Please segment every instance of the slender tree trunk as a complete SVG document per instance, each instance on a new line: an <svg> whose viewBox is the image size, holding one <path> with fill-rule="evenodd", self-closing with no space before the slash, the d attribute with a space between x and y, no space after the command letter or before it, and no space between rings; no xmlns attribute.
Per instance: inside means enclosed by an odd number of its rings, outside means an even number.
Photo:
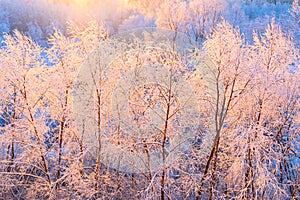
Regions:
<svg viewBox="0 0 300 200"><path fill-rule="evenodd" d="M29 114L29 119L31 124L32 124L34 132L35 137L37 140L38 145L39 149L40 156L42 160L42 164L44 169L45 175L46 173L47 180L50 185L52 185L47 163L46 158L44 153L43 148L42 142L36 125L35 122L31 109L28 102L27 95L27 91L25 85L25 83L26 81L24 76L23 90L23 95L26 102L27 110Z"/></svg>
<svg viewBox="0 0 300 200"><path fill-rule="evenodd" d="M60 188L59 187L59 183L58 182L61 177L61 167L63 147L63 143L64 139L63 140L65 130L66 116L65 118L66 112L66 111L68 104L68 98L69 92L68 88L65 92L65 101L63 105L63 114L60 123L59 143L59 150L58 165L57 170L56 185L56 189Z"/></svg>
<svg viewBox="0 0 300 200"><path fill-rule="evenodd" d="M218 152L219 146L220 137L218 137L217 140L216 149L215 147L214 156L214 162L212 172L211 178L210 189L210 195L209 199L213 199L213 191L215 183L215 174L217 167Z"/></svg>

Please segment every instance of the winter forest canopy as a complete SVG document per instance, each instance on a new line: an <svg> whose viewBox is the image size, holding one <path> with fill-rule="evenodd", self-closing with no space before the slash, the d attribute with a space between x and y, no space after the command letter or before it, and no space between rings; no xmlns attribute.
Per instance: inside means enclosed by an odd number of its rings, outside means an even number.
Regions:
<svg viewBox="0 0 300 200"><path fill-rule="evenodd" d="M0 0L0 148L0 199L204 199L300 199L300 70L300 2L288 0L54 0ZM130 48L140 47L139 51L126 52L125 42L115 37L133 30L140 30L147 27L173 31L178 38L182 35L192 41L205 53L213 67L208 82L194 66L203 58L196 53L180 57L168 50L143 50L141 41L134 36ZM85 87L76 81L91 54L97 58L101 75L93 89L95 120L95 130L86 129L84 119L79 124L74 114L74 88ZM84 138L88 131L93 131L95 141L100 143L103 138L131 154L146 155L150 158L154 151L161 155L163 165L138 172L122 170L122 156L113 159L119 165L113 167L104 163L108 160L100 152L106 147L100 144L95 155L86 145ZM193 125L184 128L184 132L193 131L193 138L188 138L190 146L167 163L166 158L172 156L169 147L184 123ZM158 79L155 73L162 75L170 73L169 83L160 84L151 82L144 85L135 85L134 91L127 97L122 82L129 83L132 70L145 80ZM186 108L182 103L190 89L183 83L189 83L195 90L193 102L200 111L196 117L189 112L187 122L180 117ZM107 67L103 63L107 62L105 56L97 56L99 52L106 51L104 44L114 44L116 49L107 49L107 56L111 52L123 52ZM119 111L128 104L130 115L125 124ZM147 137L139 133L131 132L131 127L150 133ZM111 100L122 96L130 102ZM149 126L151 120L159 126L153 128ZM80 114L90 117L90 112L86 110ZM150 116L164 116L159 119Z"/></svg>

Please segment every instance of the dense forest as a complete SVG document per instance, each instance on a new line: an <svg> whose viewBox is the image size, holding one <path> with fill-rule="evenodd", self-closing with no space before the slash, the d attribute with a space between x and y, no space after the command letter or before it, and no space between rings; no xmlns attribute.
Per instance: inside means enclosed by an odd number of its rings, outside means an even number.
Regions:
<svg viewBox="0 0 300 200"><path fill-rule="evenodd" d="M0 0L0 150L0 199L211 199L300 199L300 70L300 2L286 0L89 0Z"/></svg>

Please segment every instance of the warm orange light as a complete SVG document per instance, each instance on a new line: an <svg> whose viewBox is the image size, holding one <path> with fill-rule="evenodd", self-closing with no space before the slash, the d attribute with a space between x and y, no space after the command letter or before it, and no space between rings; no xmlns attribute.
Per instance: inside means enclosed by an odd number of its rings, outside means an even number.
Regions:
<svg viewBox="0 0 300 200"><path fill-rule="evenodd" d="M86 0L73 0L76 5L79 6L86 6L88 3L88 1Z"/></svg>
<svg viewBox="0 0 300 200"><path fill-rule="evenodd" d="M73 4L79 7L86 7L92 4L93 3L97 3L101 2L101 0L69 0L74 3ZM129 2L129 0L113 0L111 1L115 1L119 3L119 5L123 6L124 7L128 6ZM109 0L108 1L106 0L102 0L103 3L105 4L109 2Z"/></svg>

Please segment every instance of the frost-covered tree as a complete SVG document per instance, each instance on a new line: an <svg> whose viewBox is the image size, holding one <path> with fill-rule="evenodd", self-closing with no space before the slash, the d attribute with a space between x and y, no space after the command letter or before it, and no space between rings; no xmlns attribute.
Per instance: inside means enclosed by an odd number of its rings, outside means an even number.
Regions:
<svg viewBox="0 0 300 200"><path fill-rule="evenodd" d="M269 10L262 12L258 10L272 4L264 1L243 2L236 8L245 11L244 19L249 19L256 9L257 13L247 30L244 25L220 19L229 15L224 10L225 0L203 1L160 0L154 1L128 1L129 4L105 1L105 5L123 5L122 11L110 6L107 12L98 12L98 18L87 23L70 22L65 31L48 27L44 29L40 22L31 19L39 15L45 24L53 18L47 18L47 13L34 12L20 23L16 20L30 9L19 16L8 16L8 20L0 19L2 30L21 27L21 31L15 31L5 35L0 50L0 198L13 199L183 199L298 199L300 195L299 146L299 51L297 47L297 36L298 5L296 0L290 10L289 26L282 27L273 21L267 25L270 17L263 21L260 15L265 17ZM80 82L75 82L82 64L90 55L97 57L95 76L90 79L95 85L93 100L93 112L84 111L81 115L94 118L96 142L104 138L114 147L118 147L145 158L154 153L164 164L160 167L150 165L140 172L123 170L124 164L133 160L123 158L116 149L103 155L107 146L99 147L96 153L87 147L84 138L90 131L85 120L78 122L74 116L74 90L85 85ZM195 69L195 62L201 62L203 58L193 51L191 57L181 56L171 51L179 46L166 50L160 41L152 45L163 48L143 48L142 40L124 32L123 37L131 41L129 46L117 37L110 38L111 33L148 25L155 22L157 26L175 31L176 35L171 42L181 37L181 32L185 32L200 43L204 37L203 48L215 67L207 69L212 75L207 86L200 72ZM186 122L193 124L184 130L195 129L192 145L171 162L166 163L172 138L181 133L180 129ZM179 103L189 92L193 94L201 112L197 117L189 115L185 123L180 116L187 105ZM6 15L9 7L19 10L24 5L37 9L32 1L10 4L0 0L0 10ZM49 33L47 48L43 49L26 34L34 34L39 37ZM105 63L108 55L117 57L113 62ZM114 8L117 15L112 21L108 19ZM108 41L115 48L105 49L103 45ZM258 30L248 35L252 23ZM114 159L115 166L110 166L105 162L110 159ZM103 8L95 1L93 9ZM271 10L287 4L272 5ZM188 45L192 39L186 39L183 45ZM215 91L209 98L206 91ZM130 163L135 167L142 163ZM123 111L128 114L124 119ZM62 6L56 1L55 6ZM241 25L241 30L234 27ZM2 26L9 23L8 27Z"/></svg>
<svg viewBox="0 0 300 200"><path fill-rule="evenodd" d="M47 112L47 107L44 100L45 96L48 91L47 81L40 76L44 73L44 62L41 56L41 48L29 38L16 31L13 37L9 35L5 36L5 47L1 49L1 55L3 58L1 61L1 69L3 70L1 74L1 91L4 92L1 96L2 111L5 114L6 126L1 128L1 159L1 193L3 193L5 198L19 198L22 196L27 196L33 198L44 198L52 196L51 188L53 183L52 182L49 161L47 158L47 150L43 135L49 130L45 123Z"/></svg>
<svg viewBox="0 0 300 200"><path fill-rule="evenodd" d="M243 63L246 59L247 51L243 40L238 30L236 30L227 22L224 21L217 25L213 33L204 44L205 49L217 68L213 82L216 85L217 91L215 96L216 100L216 108L214 111L214 117L216 134L211 152L204 164L203 175L199 185L197 198L202 198L207 195L210 199L220 195L218 191L220 188L224 189L220 184L221 179L223 173L219 171L225 169L229 165L230 158L224 158L221 152L227 147L222 145L227 143L225 136L230 133L230 130L239 117L241 111L234 110L244 94L248 91L250 79L251 77L247 68L248 66ZM208 187L208 191L204 190Z"/></svg>
<svg viewBox="0 0 300 200"><path fill-rule="evenodd" d="M297 59L297 51L290 39L286 37L277 25L272 22L263 36L254 35L254 46L244 45L240 35L227 24L218 25L216 30L205 43L206 48L219 69L225 68L220 75L225 94L224 95L225 103L220 116L224 113L224 120L220 127L219 137L215 152L209 157L200 186L199 198L207 195L210 199L215 196L228 198L232 195L237 198L269 198L273 195L280 199L286 196L297 197L298 191L295 187L297 174L297 145L297 125L293 124L297 118L298 96L299 92L297 87L298 71L288 71ZM207 194L201 185L206 183L209 190ZM290 149L289 154L286 149Z"/></svg>
<svg viewBox="0 0 300 200"><path fill-rule="evenodd" d="M203 39L207 36L208 36L211 31L212 28L219 22L221 17L224 10L226 10L227 4L226 6L226 1L220 0L215 0L211 1L201 0L202 1L196 0L192 0L194 1L189 1L188 5L187 18L186 22L188 27L188 31L187 31L190 36L197 41L201 41Z"/></svg>
<svg viewBox="0 0 300 200"><path fill-rule="evenodd" d="M185 32L185 27L187 12L187 6L185 1L179 0L166 0L161 4L156 13L156 22L157 26L161 28L165 28L178 32L178 31Z"/></svg>

